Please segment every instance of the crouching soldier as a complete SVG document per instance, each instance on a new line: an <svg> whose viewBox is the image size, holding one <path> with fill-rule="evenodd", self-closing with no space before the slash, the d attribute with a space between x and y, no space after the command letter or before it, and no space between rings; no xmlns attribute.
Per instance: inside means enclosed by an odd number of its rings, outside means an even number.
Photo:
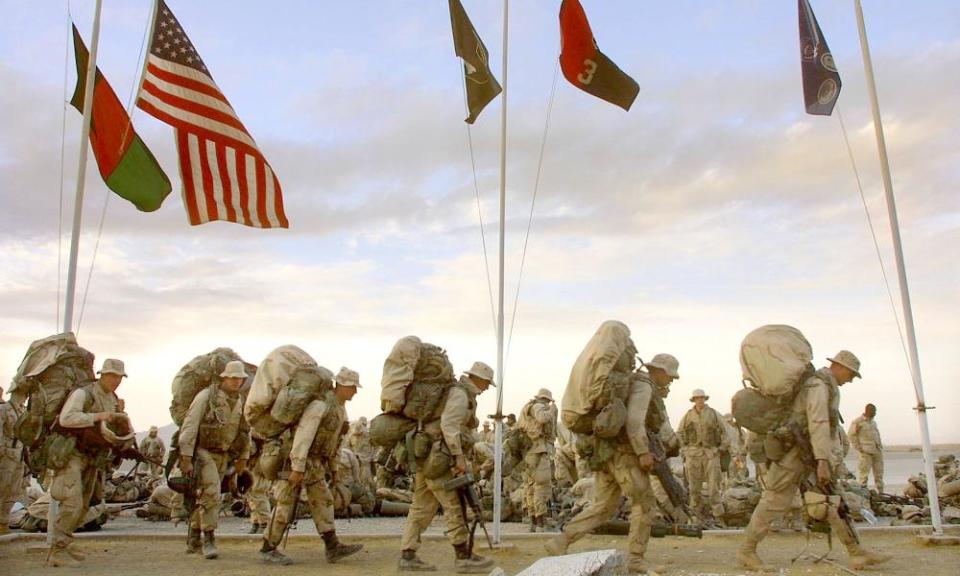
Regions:
<svg viewBox="0 0 960 576"><path fill-rule="evenodd" d="M331 484L335 483L342 428L347 419L345 404L353 398L360 386L357 372L343 367L335 377L335 388L320 400L313 400L307 405L295 428L289 460L284 467L286 471L274 484L276 502L271 523L264 535L260 556L264 562L286 565L294 563L291 559L277 550L289 525L294 519L296 505L302 487L306 489L307 499L316 529L324 541L327 562L334 563L361 550L363 545L347 545L339 542L334 525L334 499L325 476L331 476Z"/></svg>
<svg viewBox="0 0 960 576"><path fill-rule="evenodd" d="M214 533L217 528L221 502L221 483L231 460L230 449L236 444L243 446L235 462L236 473L242 473L246 468L249 452L249 441L243 428L242 401L239 392L247 376L243 361L230 361L220 375L221 380L218 386L205 388L195 396L184 419L179 435L180 469L186 477L196 477L197 501L188 523L187 553L197 553L202 550L205 559L213 559L218 557ZM203 536L203 541L201 546L201 531Z"/></svg>

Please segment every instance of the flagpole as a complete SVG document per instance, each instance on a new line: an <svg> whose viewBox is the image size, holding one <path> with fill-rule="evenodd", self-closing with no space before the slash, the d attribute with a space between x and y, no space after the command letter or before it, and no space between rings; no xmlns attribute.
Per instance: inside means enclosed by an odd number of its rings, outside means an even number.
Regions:
<svg viewBox="0 0 960 576"><path fill-rule="evenodd" d="M83 118L81 134L73 221L64 314L63 332L71 332L73 328L73 313L76 285L76 278L85 183L86 166L89 146L88 142L91 124L91 116L95 79L96 63L100 26L102 0L96 0L92 35L89 52L84 95Z"/></svg>
<svg viewBox="0 0 960 576"><path fill-rule="evenodd" d="M493 514L493 540L495 544L501 544L501 520L502 504L501 500L502 486L502 453L503 431L502 403L504 384L504 364L503 360L504 328L504 271L505 235L506 157L508 66L508 24L509 0L504 0L503 9L502 53L502 72L503 76L502 91L500 161L499 231L499 265L497 331L497 364L496 377L498 381L495 429L494 507Z"/></svg>
<svg viewBox="0 0 960 576"><path fill-rule="evenodd" d="M99 37L102 0L96 0L91 43L89 50L84 97L83 117L80 144L77 181L71 239L71 243L63 324L63 333L72 332L74 299L75 299L76 277L83 203L89 134L91 123L98 43ZM48 509L48 525L47 544L52 547L53 539L53 527L59 514L59 501L51 497Z"/></svg>
<svg viewBox="0 0 960 576"><path fill-rule="evenodd" d="M149 57L149 49L152 44L152 40L155 30L158 5L158 0L153 0L152 4L153 6L149 29L147 36L147 51L143 56L143 61L141 69L141 73L138 81L135 94L139 97L143 84L147 70ZM132 126L132 110L130 114Z"/></svg>
<svg viewBox="0 0 960 576"><path fill-rule="evenodd" d="M907 281L896 207L875 82L862 9L860 0L854 0L864 68L872 109L873 119L892 237L907 337L911 372L917 403L915 409L918 414L932 522L935 535L943 535L943 528L926 411L933 408L926 406L925 401L911 303Z"/></svg>

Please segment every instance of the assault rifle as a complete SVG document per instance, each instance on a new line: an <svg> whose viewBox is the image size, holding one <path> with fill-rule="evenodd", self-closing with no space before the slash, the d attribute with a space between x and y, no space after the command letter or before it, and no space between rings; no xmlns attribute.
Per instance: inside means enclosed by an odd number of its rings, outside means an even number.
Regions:
<svg viewBox="0 0 960 576"><path fill-rule="evenodd" d="M809 436L796 422L791 422L786 428L798 450L801 461L807 469L801 480L800 490L801 494L807 491L818 491L828 496L839 496L839 502L837 512L840 518L844 523L848 532L855 541L859 542L859 537L854 524L854 520L840 490L838 490L836 482L832 477L828 483L822 484L816 479L817 461L814 456ZM821 531L816 526L812 531ZM832 541L828 540L829 545L832 549Z"/></svg>
<svg viewBox="0 0 960 576"><path fill-rule="evenodd" d="M647 433L649 450L654 459L654 464L652 472L659 480L672 505L681 510L690 518L694 517L688 506L688 496L686 490L673 474L667 461L666 450L659 435L649 429ZM671 517L672 521L677 522L677 518Z"/></svg>
<svg viewBox="0 0 960 576"><path fill-rule="evenodd" d="M464 520L464 525L468 532L468 552L472 555L476 528L479 525L483 531L490 549L493 550L493 545L484 523L480 496L475 488L475 480L471 471L453 478L444 483L443 488L447 491L456 491ZM467 511L468 507L474 516L472 522L467 521Z"/></svg>

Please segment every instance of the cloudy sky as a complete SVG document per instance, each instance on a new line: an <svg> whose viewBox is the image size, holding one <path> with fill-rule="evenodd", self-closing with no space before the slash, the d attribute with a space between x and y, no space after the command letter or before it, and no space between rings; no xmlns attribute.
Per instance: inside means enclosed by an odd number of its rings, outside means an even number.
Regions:
<svg viewBox="0 0 960 576"><path fill-rule="evenodd" d="M808 117L802 108L795 1L732 0L728 2L583 0L600 48L641 85L640 95L629 113L589 96L558 79L535 212L505 370L504 410L515 411L542 386L561 394L575 357L602 320L626 321L644 358L667 351L681 359L681 375L668 406L678 422L693 388L704 388L723 412L740 384L738 346L745 333L763 323L789 323L806 333L819 361L843 347L862 358L864 379L844 388L841 408L848 422L874 401L887 444L919 442L914 393L894 315L837 117ZM172 129L137 110L133 120L175 185L161 210L145 215L118 197L110 198L78 337L96 356L125 359L130 377L119 390L138 428L168 423L169 383L179 367L196 354L227 345L255 364L277 345L296 343L333 371L345 364L358 370L365 388L349 408L352 416L376 414L381 365L394 340L411 333L446 347L458 371L477 359L496 364L496 343L463 104L461 65L454 55L446 1L242 2L168 0L190 38L281 179L290 229L261 231L223 222L190 228L180 196ZM960 441L960 426L950 412L960 405L960 126L960 14L953 0L910 3L870 0L864 3L896 192L928 404L933 441ZM30 341L59 331L81 118L65 104L76 81L68 43L70 14L89 43L94 1L0 2L0 254L0 373L11 378ZM510 6L506 278L508 333L559 45L556 0L523 0ZM839 103L899 309L889 230L852 1L815 0L814 8L844 80ZM139 74L139 54L152 3L148 0L104 1L99 66L125 103ZM495 295L500 100L483 113L471 132ZM107 191L93 165L87 171L77 306L80 310ZM502 80L500 2L463 0ZM495 407L494 393L480 398L484 415Z"/></svg>

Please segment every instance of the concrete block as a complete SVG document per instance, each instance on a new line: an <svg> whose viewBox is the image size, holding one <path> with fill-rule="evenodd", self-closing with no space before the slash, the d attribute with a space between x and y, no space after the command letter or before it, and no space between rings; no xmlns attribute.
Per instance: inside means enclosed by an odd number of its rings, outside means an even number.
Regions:
<svg viewBox="0 0 960 576"><path fill-rule="evenodd" d="M626 556L621 550L607 550L593 551L554 557L542 558L519 573L517 576L626 576L628 572Z"/></svg>

